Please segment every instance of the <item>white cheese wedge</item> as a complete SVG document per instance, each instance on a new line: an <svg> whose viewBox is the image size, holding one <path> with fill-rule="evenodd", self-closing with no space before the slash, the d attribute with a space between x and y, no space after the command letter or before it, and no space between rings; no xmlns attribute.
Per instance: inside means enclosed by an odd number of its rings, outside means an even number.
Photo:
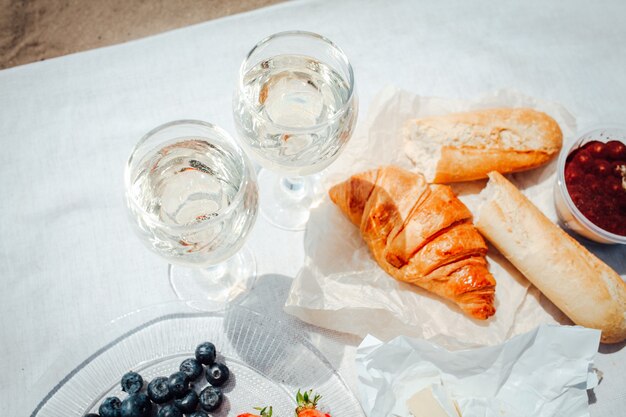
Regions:
<svg viewBox="0 0 626 417"><path fill-rule="evenodd" d="M441 386L436 386L432 385L419 391L407 400L407 407L414 417L462 417L454 401L451 401Z"/></svg>

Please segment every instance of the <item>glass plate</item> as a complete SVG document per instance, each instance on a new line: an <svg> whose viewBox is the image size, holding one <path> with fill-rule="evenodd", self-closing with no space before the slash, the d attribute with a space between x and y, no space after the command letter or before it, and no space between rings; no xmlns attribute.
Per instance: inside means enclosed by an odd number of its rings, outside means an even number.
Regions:
<svg viewBox="0 0 626 417"><path fill-rule="evenodd" d="M340 417L363 417L363 412L357 400L327 359L299 332L293 327L277 321L275 317L265 316L239 306L218 312L202 311L189 306L179 311L158 316L134 327L98 349L60 381L37 406L31 417L79 417L89 412L96 412L102 400L109 396L125 397L119 382L122 375L130 370L139 372L147 382L158 376L168 376L177 370L181 361L194 355L195 346L204 341L213 341L218 351L218 359L222 359L231 370L231 376L224 388L224 403L212 416L234 416L246 412L254 412L253 407L271 405L274 409L274 416L293 416L295 405L295 394L298 389L313 389L322 396L321 404L324 411ZM198 393L207 383L202 375L193 386Z"/></svg>

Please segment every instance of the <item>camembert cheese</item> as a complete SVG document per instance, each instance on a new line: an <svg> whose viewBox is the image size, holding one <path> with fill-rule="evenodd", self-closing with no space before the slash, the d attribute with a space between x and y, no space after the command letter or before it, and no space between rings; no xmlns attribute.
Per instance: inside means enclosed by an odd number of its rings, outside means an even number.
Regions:
<svg viewBox="0 0 626 417"><path fill-rule="evenodd" d="M459 417L461 416L455 404L446 404L446 407L436 398L433 392L433 387L432 385L418 392L408 399L406 404L413 417ZM449 413L446 409L450 410L454 410L454 414Z"/></svg>

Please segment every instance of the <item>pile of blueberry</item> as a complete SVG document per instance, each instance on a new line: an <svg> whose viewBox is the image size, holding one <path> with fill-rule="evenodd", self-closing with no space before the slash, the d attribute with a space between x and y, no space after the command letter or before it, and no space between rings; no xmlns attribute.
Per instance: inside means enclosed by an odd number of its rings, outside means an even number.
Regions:
<svg viewBox="0 0 626 417"><path fill-rule="evenodd" d="M224 397L220 387L229 379L229 370L225 364L216 362L216 348L211 342L204 342L197 346L194 358L185 359L180 365L179 370L168 377L157 377L148 383L144 393L144 382L142 376L135 372L128 372L121 378L121 388L129 395L122 401L116 397L108 397L101 403L98 414L89 413L83 417L149 417L153 415L153 409L158 406L157 417L208 417L207 412L218 410ZM204 372L208 385L198 393L193 388L193 384Z"/></svg>

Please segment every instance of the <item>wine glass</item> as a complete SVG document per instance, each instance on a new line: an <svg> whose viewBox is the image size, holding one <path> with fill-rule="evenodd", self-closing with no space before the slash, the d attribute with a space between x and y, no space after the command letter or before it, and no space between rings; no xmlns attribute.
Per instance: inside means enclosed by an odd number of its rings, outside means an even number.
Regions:
<svg viewBox="0 0 626 417"><path fill-rule="evenodd" d="M351 136L358 113L358 104L354 86L353 70L345 54L327 38L311 32L291 31L272 35L258 43L248 54L241 66L233 103L234 120L243 147L264 169L260 171L258 178L262 194L260 211L274 225L290 230L302 230L308 220L310 208L317 193L315 187L318 173L332 163L339 155Z"/></svg>
<svg viewBox="0 0 626 417"><path fill-rule="evenodd" d="M209 123L193 120L181 120L164 124L147 133L136 145L127 163L125 173L126 200L137 234L147 246L170 262L169 275L171 286L181 300L209 299L223 304L250 288L256 276L256 265L253 255L243 245L256 219L258 196L254 170L244 152L225 131Z"/></svg>

